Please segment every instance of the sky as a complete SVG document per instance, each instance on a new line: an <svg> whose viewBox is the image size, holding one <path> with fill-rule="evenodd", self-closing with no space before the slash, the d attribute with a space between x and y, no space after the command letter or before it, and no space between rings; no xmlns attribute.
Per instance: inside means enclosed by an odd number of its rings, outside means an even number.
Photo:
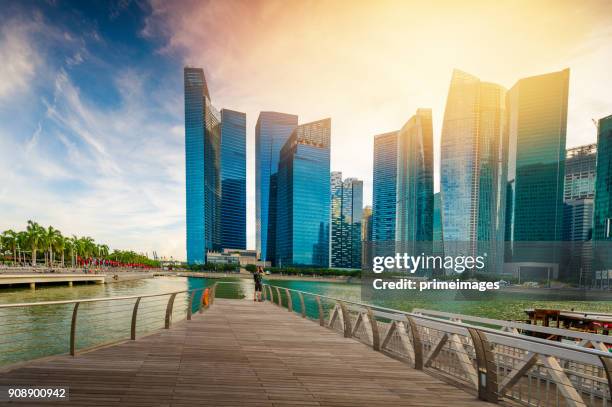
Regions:
<svg viewBox="0 0 612 407"><path fill-rule="evenodd" d="M436 173L439 166L439 142L446 95L454 67L509 88L522 77L570 68L567 147L596 142L596 129L592 120L612 114L612 1L432 1L257 1L158 1L18 1L0 0L0 230L24 228L28 218L60 229L65 235L87 235L114 248L185 259L184 126L182 68L187 65L204 68L214 106L247 112L247 247L255 248L254 128L259 111L270 110L298 114L300 123L332 117L331 169L364 180L364 204L371 204L373 136L400 128L419 107L433 108Z"/></svg>

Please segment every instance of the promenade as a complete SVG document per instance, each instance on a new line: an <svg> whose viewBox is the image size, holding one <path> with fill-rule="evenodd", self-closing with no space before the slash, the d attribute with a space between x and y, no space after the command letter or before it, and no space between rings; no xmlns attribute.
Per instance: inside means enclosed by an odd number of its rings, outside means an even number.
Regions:
<svg viewBox="0 0 612 407"><path fill-rule="evenodd" d="M70 387L70 401L56 404L87 406L342 406L461 406L487 405L475 396L372 349L359 341L347 338L275 305L244 300L217 299L212 307L188 321L177 322L171 328L142 338L72 356L59 356L32 362L0 375L0 386L16 385L65 386ZM18 405L41 405L21 402Z"/></svg>

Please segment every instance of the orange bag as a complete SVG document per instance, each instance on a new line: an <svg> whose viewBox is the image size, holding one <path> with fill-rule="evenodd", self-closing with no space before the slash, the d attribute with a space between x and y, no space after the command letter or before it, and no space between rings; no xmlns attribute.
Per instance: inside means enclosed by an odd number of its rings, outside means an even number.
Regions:
<svg viewBox="0 0 612 407"><path fill-rule="evenodd" d="M209 305L209 297L210 289L208 288L206 288L203 293L202 300L204 307L208 307Z"/></svg>

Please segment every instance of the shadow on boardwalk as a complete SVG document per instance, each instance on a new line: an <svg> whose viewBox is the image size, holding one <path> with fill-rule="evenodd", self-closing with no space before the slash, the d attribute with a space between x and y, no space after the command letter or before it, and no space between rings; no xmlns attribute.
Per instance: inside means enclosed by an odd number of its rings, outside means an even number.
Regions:
<svg viewBox="0 0 612 407"><path fill-rule="evenodd" d="M57 402L62 405L105 406L192 406L196 405L223 406L457 406L485 405L472 395L375 351L355 340L345 338L332 331L268 303L255 303L251 301L218 299L213 306L203 314L194 315L194 319L175 324L172 328L140 339L88 352L75 357L61 356L44 361L38 361L0 375L0 385L70 386L70 402Z"/></svg>

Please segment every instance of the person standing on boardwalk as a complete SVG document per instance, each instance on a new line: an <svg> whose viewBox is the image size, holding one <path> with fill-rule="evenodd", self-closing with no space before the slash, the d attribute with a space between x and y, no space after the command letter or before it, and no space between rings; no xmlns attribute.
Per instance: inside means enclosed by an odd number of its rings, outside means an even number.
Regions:
<svg viewBox="0 0 612 407"><path fill-rule="evenodd" d="M254 301L258 301L261 302L262 300L262 287L263 271L261 266L258 266L256 271L255 271L253 276L254 278L255 287L254 296Z"/></svg>

